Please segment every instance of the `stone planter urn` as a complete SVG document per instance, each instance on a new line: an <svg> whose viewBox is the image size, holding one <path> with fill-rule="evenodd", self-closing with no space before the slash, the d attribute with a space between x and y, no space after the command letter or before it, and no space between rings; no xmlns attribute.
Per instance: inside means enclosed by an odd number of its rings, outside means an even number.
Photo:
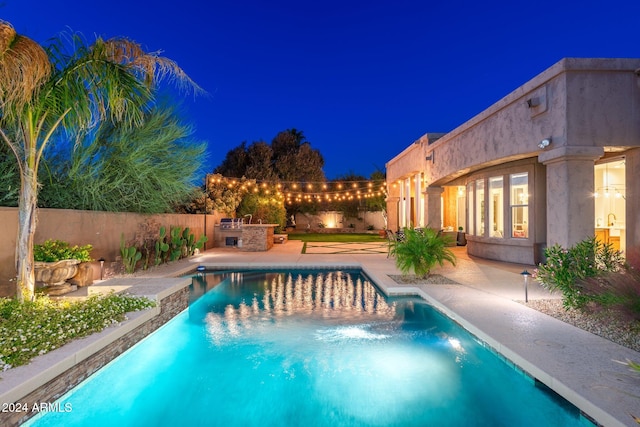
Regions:
<svg viewBox="0 0 640 427"><path fill-rule="evenodd" d="M75 259L68 259L54 262L35 262L34 269L36 284L36 288L41 288L46 293L50 295L59 295L70 292L77 289L77 286L67 283L69 279L76 275L80 261Z"/></svg>

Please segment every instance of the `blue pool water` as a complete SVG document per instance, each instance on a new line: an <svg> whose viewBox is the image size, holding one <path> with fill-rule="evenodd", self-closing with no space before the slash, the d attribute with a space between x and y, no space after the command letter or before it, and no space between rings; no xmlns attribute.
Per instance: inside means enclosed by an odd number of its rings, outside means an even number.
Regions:
<svg viewBox="0 0 640 427"><path fill-rule="evenodd" d="M195 276L192 288L193 301L184 312L60 399L60 408L72 408L70 412L50 413L29 422L34 426L436 426L589 426L577 410L509 365L463 329L418 298L385 299L360 271L303 271L221 272Z"/></svg>

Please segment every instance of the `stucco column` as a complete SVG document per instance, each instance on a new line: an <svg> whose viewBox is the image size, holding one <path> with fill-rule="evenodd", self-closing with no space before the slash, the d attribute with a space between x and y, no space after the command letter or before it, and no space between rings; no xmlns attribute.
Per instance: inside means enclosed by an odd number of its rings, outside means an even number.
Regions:
<svg viewBox="0 0 640 427"><path fill-rule="evenodd" d="M547 201L547 246L558 244L566 248L594 235L595 219L595 204L593 196L594 186L594 161L605 153L602 147L588 147L566 146L543 152L538 157L538 161L546 165Z"/></svg>
<svg viewBox="0 0 640 427"><path fill-rule="evenodd" d="M404 201L405 197L404 191L405 191L404 181L400 181L402 182L399 182L399 189L398 212L398 227L401 228L404 226L405 210L405 205Z"/></svg>
<svg viewBox="0 0 640 427"><path fill-rule="evenodd" d="M422 216L421 193L421 177L420 172L414 176L414 209L415 227L421 227L425 224L422 223Z"/></svg>
<svg viewBox="0 0 640 427"><path fill-rule="evenodd" d="M411 178L406 178L403 183L404 185L404 214L405 214L403 226L407 227L411 227L411 217L412 213L411 200L412 197L411 192Z"/></svg>
<svg viewBox="0 0 640 427"><path fill-rule="evenodd" d="M425 210L425 222L427 227L432 228L436 230L440 230L442 226L442 221L441 196L444 190L442 187L427 187L425 191L425 199L426 203Z"/></svg>
<svg viewBox="0 0 640 427"><path fill-rule="evenodd" d="M625 154L626 192L626 248L631 248L640 246L640 148L630 150Z"/></svg>
<svg viewBox="0 0 640 427"><path fill-rule="evenodd" d="M400 206L399 205L400 197L387 197L386 201L387 209L387 228L394 231L397 231L399 227L399 210Z"/></svg>

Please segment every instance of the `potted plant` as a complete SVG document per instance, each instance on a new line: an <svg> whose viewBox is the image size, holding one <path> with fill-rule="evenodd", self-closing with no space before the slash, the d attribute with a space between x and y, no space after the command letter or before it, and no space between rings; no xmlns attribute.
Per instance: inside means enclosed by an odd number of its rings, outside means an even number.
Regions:
<svg viewBox="0 0 640 427"><path fill-rule="evenodd" d="M467 242L466 237L466 233L462 230L464 230L463 227L458 227L457 238L456 240L457 246L466 246Z"/></svg>
<svg viewBox="0 0 640 427"><path fill-rule="evenodd" d="M36 287L43 288L43 290L51 295L60 295L75 290L75 286L66 282L78 273L78 265L82 262L86 262L91 261L90 252L92 249L92 245L78 246L70 246L68 242L48 239L44 243L34 245L34 259L35 263L34 268Z"/></svg>

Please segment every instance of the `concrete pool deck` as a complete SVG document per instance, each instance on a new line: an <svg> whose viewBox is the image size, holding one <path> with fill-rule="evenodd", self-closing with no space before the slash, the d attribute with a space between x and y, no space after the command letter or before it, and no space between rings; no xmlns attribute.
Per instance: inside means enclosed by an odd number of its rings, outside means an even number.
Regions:
<svg viewBox="0 0 640 427"><path fill-rule="evenodd" d="M301 254L303 242L292 240L284 244L278 244L266 252L245 252L230 248L216 248L189 259L163 266L133 278L108 280L84 290L94 292L99 289L126 288L140 294L149 295L155 292L148 284L159 285L157 292L166 292L159 279L182 275L200 265L218 269L294 267L319 267L362 268L387 295L420 295L527 373L548 386L577 407L599 424L607 426L638 426L631 416L640 416L640 375L631 373L628 368L613 361L640 360L639 353L572 326L525 306L519 302L524 300L524 286L520 272L526 267L530 271L535 267L502 263L468 258L464 248L452 248L458 257L457 265L437 268L433 271L453 280L459 284L399 285L388 276L398 274L394 259L377 253ZM37 361L45 355L27 366L10 370L1 375L0 395L7 397L13 393L6 390L8 382L20 388L22 375L31 374L43 364ZM555 298L531 279L528 294L530 300ZM66 351L78 353L79 342L74 342L55 351L61 353ZM176 287L176 278L165 281ZM34 381L24 377L23 382Z"/></svg>

